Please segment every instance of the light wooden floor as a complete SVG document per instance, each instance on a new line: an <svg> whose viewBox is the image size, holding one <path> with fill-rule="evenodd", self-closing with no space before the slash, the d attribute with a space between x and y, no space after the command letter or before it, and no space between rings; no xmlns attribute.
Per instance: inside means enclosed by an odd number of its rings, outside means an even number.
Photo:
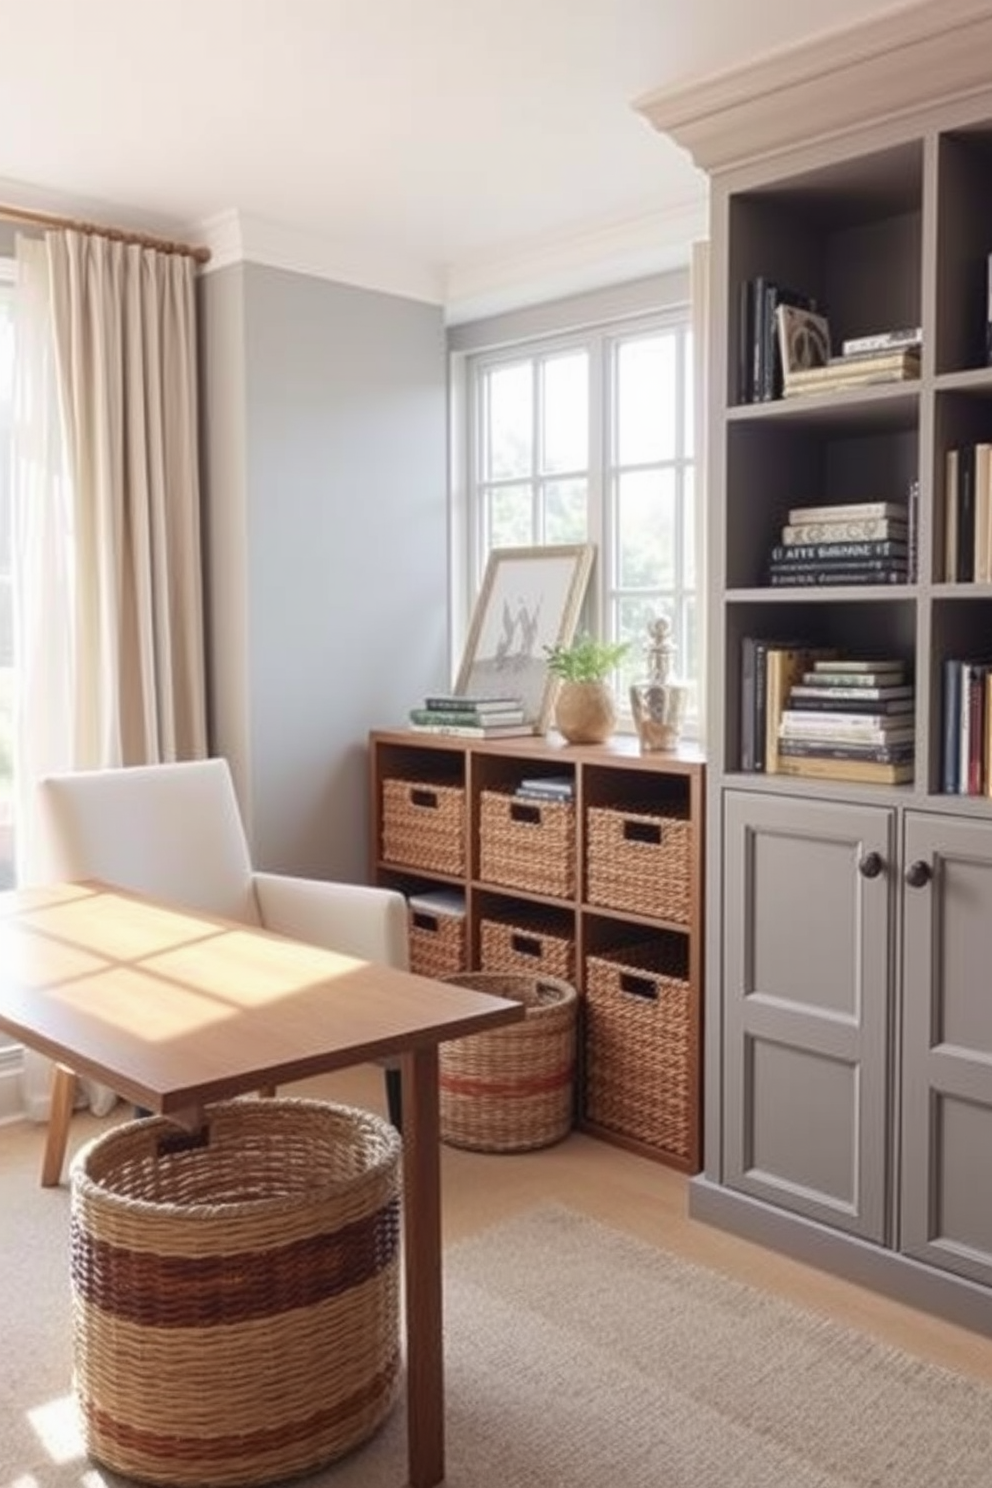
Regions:
<svg viewBox="0 0 992 1488"><path fill-rule="evenodd" d="M992 1382L992 1341L689 1219L687 1212L687 1181L683 1175L576 1132L560 1145L525 1155L484 1155L443 1148L443 1220L445 1239L450 1241L496 1223L511 1214L544 1201L559 1202L655 1244L862 1329L915 1354ZM286 1088L282 1093L309 1094L346 1101L385 1111L381 1070L364 1067Z"/></svg>

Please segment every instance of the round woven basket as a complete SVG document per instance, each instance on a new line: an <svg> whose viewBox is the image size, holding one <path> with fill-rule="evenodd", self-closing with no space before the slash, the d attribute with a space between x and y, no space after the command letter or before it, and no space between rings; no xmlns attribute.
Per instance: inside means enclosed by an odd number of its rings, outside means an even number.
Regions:
<svg viewBox="0 0 992 1488"><path fill-rule="evenodd" d="M551 1145L567 1136L574 1122L577 996L574 986L560 979L519 974L478 972L446 977L445 981L526 1004L524 1019L499 1029L443 1043L439 1049L441 1138L449 1145L485 1152L514 1152Z"/></svg>
<svg viewBox="0 0 992 1488"><path fill-rule="evenodd" d="M399 1299L400 1139L392 1126L371 1113L314 1101L277 1099L225 1101L208 1108L205 1130L191 1138L162 1117L126 1123L86 1145L71 1165L71 1256L75 1381L87 1453L116 1472L148 1483L255 1486L310 1471L361 1444L378 1428L396 1400L401 1366Z"/></svg>

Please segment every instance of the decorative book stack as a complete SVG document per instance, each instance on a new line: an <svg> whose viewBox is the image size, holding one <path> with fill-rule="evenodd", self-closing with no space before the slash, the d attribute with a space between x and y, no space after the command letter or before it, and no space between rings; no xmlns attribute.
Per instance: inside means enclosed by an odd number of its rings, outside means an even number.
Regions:
<svg viewBox="0 0 992 1488"><path fill-rule="evenodd" d="M779 543L772 548L768 573L771 586L851 585L905 583L911 578L910 553L915 547L915 535L910 533L910 515L916 507L901 503L878 501L843 505L801 507L790 509Z"/></svg>
<svg viewBox="0 0 992 1488"><path fill-rule="evenodd" d="M921 329L917 327L882 332L844 340L840 356L829 355L829 326L822 316L816 340L809 338L809 315L783 304L776 311L783 362L783 394L786 398L812 394L859 389L867 385L909 381L919 379L921 362ZM827 354L821 357L794 354L798 337L804 334L807 338L802 347L804 354L808 344L825 347Z"/></svg>
<svg viewBox="0 0 992 1488"><path fill-rule="evenodd" d="M574 783L571 777L563 776L537 776L522 779L514 790L514 796L521 799L542 800L560 802L571 802L574 797Z"/></svg>
<svg viewBox="0 0 992 1488"><path fill-rule="evenodd" d="M533 721L527 719L521 697L512 695L481 697L451 694L426 696L422 706L412 708L409 713L409 727L415 731L484 739L532 735L536 731Z"/></svg>
<svg viewBox="0 0 992 1488"><path fill-rule="evenodd" d="M790 690L779 723L777 769L781 774L889 785L908 783L913 780L915 743L914 690L903 661L895 659L863 660L819 658Z"/></svg>

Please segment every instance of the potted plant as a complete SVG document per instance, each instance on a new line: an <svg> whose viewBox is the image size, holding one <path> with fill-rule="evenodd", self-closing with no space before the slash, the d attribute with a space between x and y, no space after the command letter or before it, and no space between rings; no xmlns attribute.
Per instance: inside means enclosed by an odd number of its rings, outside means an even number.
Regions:
<svg viewBox="0 0 992 1488"><path fill-rule="evenodd" d="M567 742L577 744L598 744L609 738L616 724L615 700L608 679L629 648L629 642L604 642L583 631L570 645L544 646L549 670L559 681L555 702L555 725Z"/></svg>

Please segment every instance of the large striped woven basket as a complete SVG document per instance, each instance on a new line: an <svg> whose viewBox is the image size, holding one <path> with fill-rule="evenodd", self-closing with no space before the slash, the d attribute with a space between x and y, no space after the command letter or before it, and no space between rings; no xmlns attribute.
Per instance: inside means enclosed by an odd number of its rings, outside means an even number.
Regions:
<svg viewBox="0 0 992 1488"><path fill-rule="evenodd" d="M315 1101L279 1099L226 1101L208 1108L204 1133L191 1139L162 1117L126 1123L87 1145L72 1163L71 1271L73 1298L75 1383L88 1453L117 1473L155 1484L255 1486L310 1471L365 1441L385 1419L397 1396L401 1364L399 1304L400 1138L389 1124L371 1113Z"/></svg>
<svg viewBox="0 0 992 1488"><path fill-rule="evenodd" d="M577 1033L577 994L573 985L553 977L495 972L452 975L442 980L525 1003L525 1018L502 1028L442 1043L439 1049L441 1138L448 1145L486 1152L514 1152L551 1145L567 1136L574 1123L574 1085Z"/></svg>

